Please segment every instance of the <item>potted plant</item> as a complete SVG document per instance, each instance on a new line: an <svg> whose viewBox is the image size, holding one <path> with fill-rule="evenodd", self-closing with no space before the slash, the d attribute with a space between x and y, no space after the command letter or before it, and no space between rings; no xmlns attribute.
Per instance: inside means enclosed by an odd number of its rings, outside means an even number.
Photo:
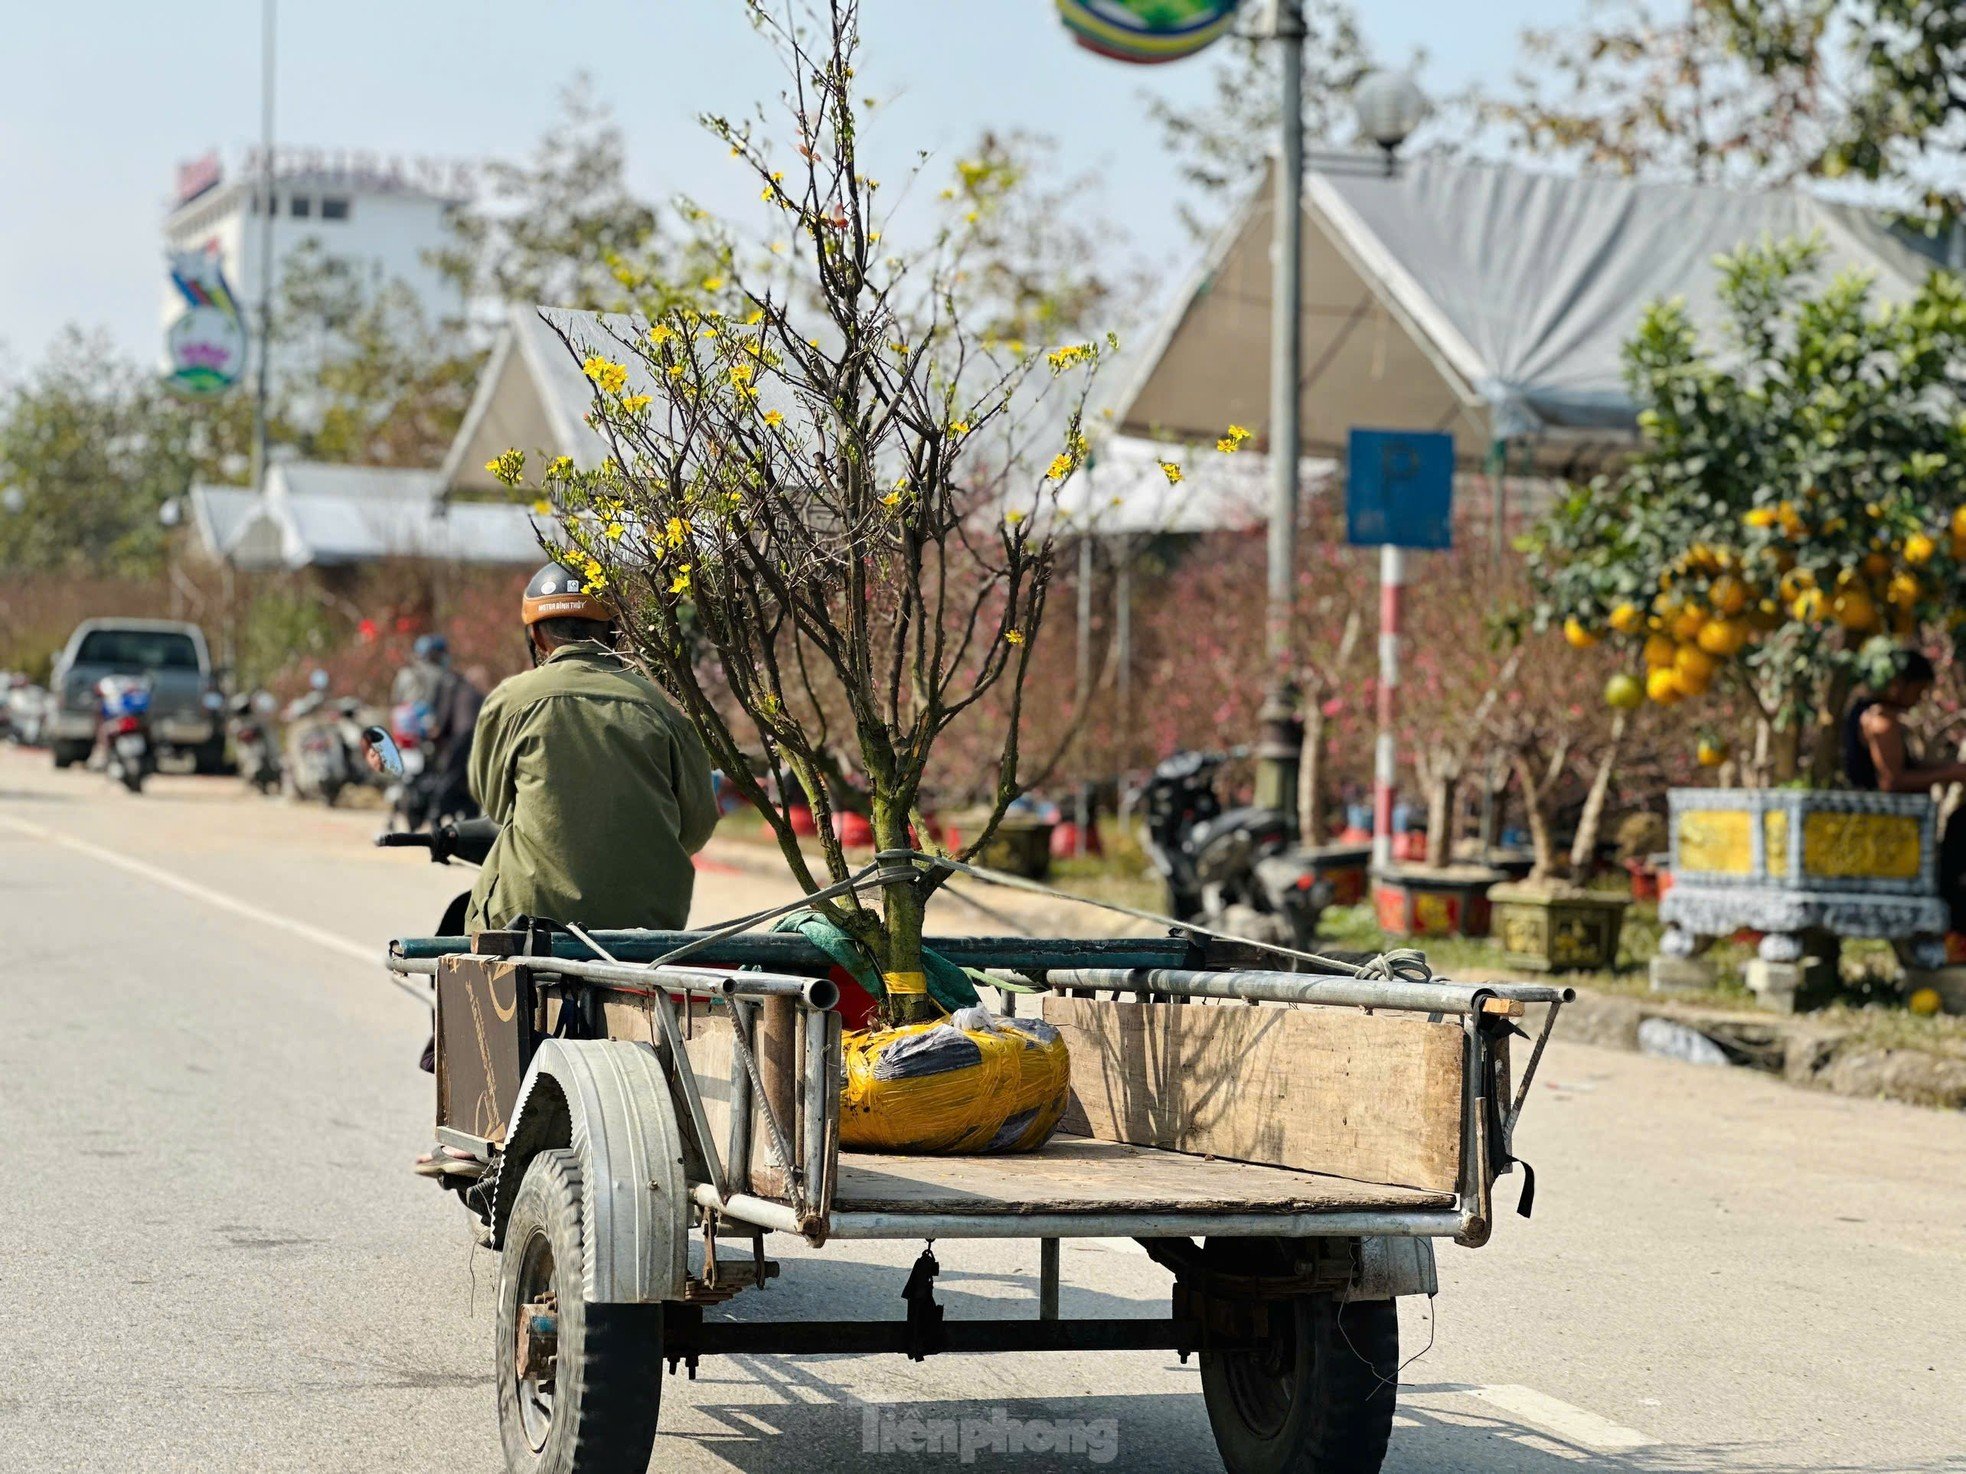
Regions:
<svg viewBox="0 0 1966 1474"><path fill-rule="evenodd" d="M1549 635L1531 636L1524 668L1530 674L1512 694L1498 735L1522 800L1534 863L1524 880L1494 887L1489 893L1495 935L1508 965L1539 971L1605 970L1614 966L1628 895L1589 890L1582 882L1592 868L1619 761L1634 719L1629 704L1597 699L1601 662L1565 660ZM1570 847L1565 852L1557 841L1559 816L1581 788L1582 798Z"/></svg>

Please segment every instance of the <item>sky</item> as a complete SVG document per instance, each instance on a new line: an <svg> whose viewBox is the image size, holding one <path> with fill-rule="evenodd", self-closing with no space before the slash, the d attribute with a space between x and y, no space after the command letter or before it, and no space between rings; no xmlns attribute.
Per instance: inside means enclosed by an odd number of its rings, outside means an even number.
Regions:
<svg viewBox="0 0 1966 1474"><path fill-rule="evenodd" d="M687 191L714 209L727 209L756 190L693 120L705 108L733 113L774 92L775 73L734 0L317 0L284 0L278 26L278 140L287 145L467 159L526 154L555 116L561 90L583 70L627 130L631 186L657 201ZM211 0L192 8L146 0L11 0L0 57L0 379L18 373L68 322L105 329L129 353L156 353L163 258L160 225L177 164L219 147L230 163L258 138L260 5L253 0ZM1204 95L1207 61L1132 68L1074 47L1047 0L864 0L865 78L887 105L877 124L886 146L953 154L986 127L1048 133L1059 140L1061 169L1099 177L1097 208L1125 223L1130 249L1177 279L1197 252L1175 215L1181 186L1141 100L1149 89L1176 102ZM1521 28L1576 20L1584 0L1375 0L1357 7L1375 59L1402 67L1424 52L1421 81L1438 96L1510 75Z"/></svg>

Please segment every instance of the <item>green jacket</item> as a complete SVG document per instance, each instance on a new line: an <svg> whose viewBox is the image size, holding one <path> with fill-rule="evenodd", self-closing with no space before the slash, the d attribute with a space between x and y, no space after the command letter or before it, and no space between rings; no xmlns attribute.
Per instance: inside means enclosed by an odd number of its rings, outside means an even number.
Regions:
<svg viewBox="0 0 1966 1474"><path fill-rule="evenodd" d="M538 668L503 681L485 701L474 736L469 776L471 793L502 829L473 890L466 924L471 931L501 927L523 914L596 928L682 928L688 919L694 876L690 856L706 844L718 819L707 757L697 734L676 707L626 661L594 643L557 648Z"/></svg>

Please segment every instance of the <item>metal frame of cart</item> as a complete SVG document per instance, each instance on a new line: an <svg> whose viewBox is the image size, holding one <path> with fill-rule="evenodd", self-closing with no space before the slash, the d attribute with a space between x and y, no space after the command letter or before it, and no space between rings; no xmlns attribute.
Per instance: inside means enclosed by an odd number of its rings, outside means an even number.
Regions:
<svg viewBox="0 0 1966 1474"><path fill-rule="evenodd" d="M1129 1080L1116 1106L1092 1075L1074 1083L1095 1110L1114 1107L1102 1134L1066 1138L1025 1157L908 1157L840 1152L841 1029L824 957L796 934L586 933L542 926L523 931L396 942L388 966L434 979L440 1140L485 1164L480 1180L455 1184L502 1255L499 1385L507 1461L515 1471L641 1468L652 1438L661 1371L712 1354L1160 1349L1201 1355L1210 1416L1229 1469L1376 1469L1390 1428L1396 1348L1393 1296L1434 1292L1432 1238L1480 1246L1493 1231L1495 1179L1513 1166L1513 1128L1567 988L1296 974L1253 967L1262 955L1243 945L1182 937L1088 941L937 939L929 945L957 963L1039 991L1040 1007L1151 1047L1109 1047L1108 1073L1223 1030L1341 1028L1393 1064L1353 1093L1357 1118L1386 1115L1397 1154L1401 1108L1435 1141L1438 1177L1417 1186L1171 1149L1186 1113L1179 1079ZM1038 1318L947 1321L933 1298L934 1257L925 1251L904 1289L905 1320L733 1322L704 1313L777 1275L764 1244L774 1231L805 1240L1032 1238L1042 1241ZM1135 1237L1176 1279L1165 1319L1059 1320L1057 1242L1066 1237ZM1509 1043L1527 1006L1548 1007L1520 1084L1511 1085ZM1312 1375L1315 1358L1359 1345L1365 1376ZM1277 1089L1328 1089L1285 1056L1274 1067ZM560 1243L543 1247L542 1211ZM688 962L651 963L688 948Z"/></svg>

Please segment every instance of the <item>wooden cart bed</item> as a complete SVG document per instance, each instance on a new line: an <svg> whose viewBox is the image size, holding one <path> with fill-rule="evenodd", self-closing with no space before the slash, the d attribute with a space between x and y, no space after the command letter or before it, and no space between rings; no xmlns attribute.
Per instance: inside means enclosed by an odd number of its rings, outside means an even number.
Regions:
<svg viewBox="0 0 1966 1474"><path fill-rule="evenodd" d="M833 1208L845 1212L1020 1214L1060 1212L1255 1211L1336 1212L1448 1208L1455 1204L1454 1194L1358 1182L1346 1178L1060 1134L1037 1153L1010 1156L942 1157L847 1152L840 1155Z"/></svg>

